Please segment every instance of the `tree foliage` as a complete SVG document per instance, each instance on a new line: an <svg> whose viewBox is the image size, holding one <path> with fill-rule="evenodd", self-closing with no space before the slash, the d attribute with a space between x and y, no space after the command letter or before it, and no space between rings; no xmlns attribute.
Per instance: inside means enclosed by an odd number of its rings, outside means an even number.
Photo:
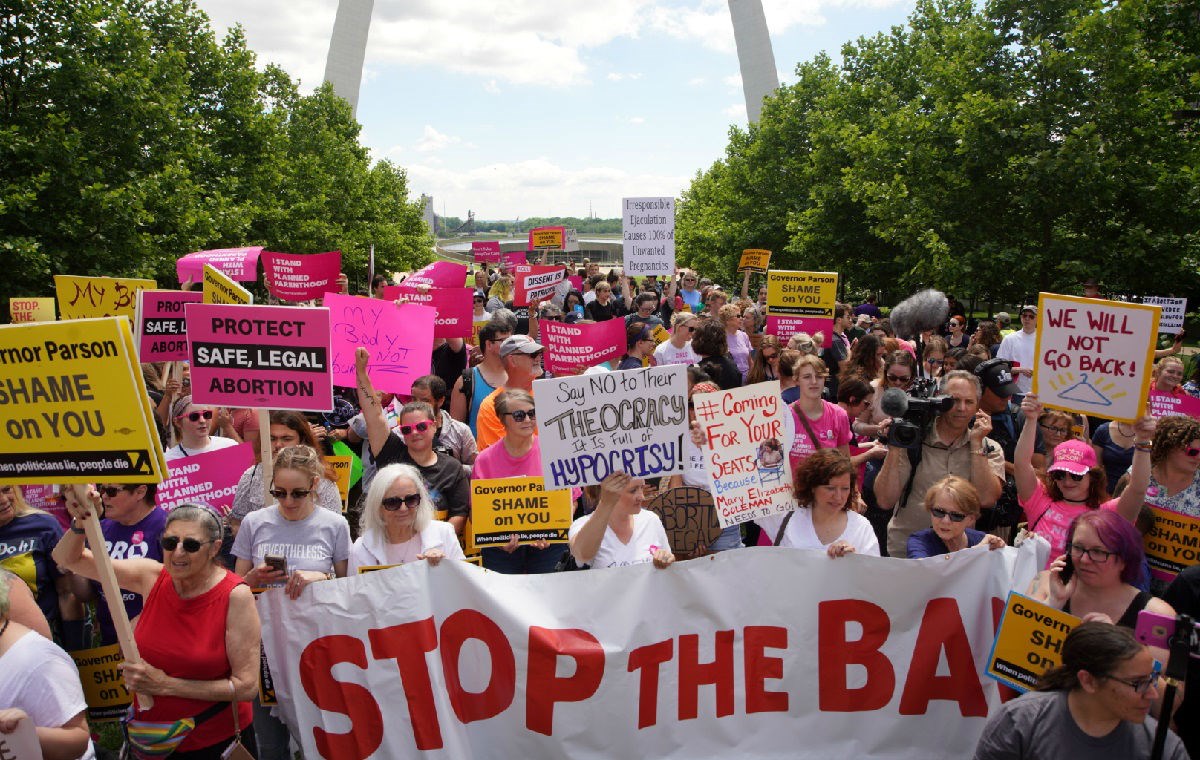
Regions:
<svg viewBox="0 0 1200 760"><path fill-rule="evenodd" d="M0 298L50 293L53 274L152 275L165 287L174 282L174 261L188 251L254 244L293 254L342 249L345 269L365 279L368 247L374 243L380 271L410 268L429 260L431 239L421 220L419 204L409 203L405 172L387 162L371 163L348 105L325 88L303 97L286 74L273 65L260 72L239 28L216 40L205 15L187 0L14 0L0 17L0 249L10 273L0 284Z"/></svg>
<svg viewBox="0 0 1200 760"><path fill-rule="evenodd" d="M797 83L779 89L768 101L759 124L731 131L725 157L697 176L679 203L677 239L682 260L730 280L742 248L773 249L773 268L838 270L852 288L898 297L925 285L1009 303L1042 290L1073 290L1083 276L1097 276L1113 293L1200 294L1200 181L1200 128L1181 116L1200 99L1200 30L1194 11L1173 0L1037 0L995 0L978 6L968 0L920 0L906 25L844 46L840 65L821 55L796 67Z"/></svg>

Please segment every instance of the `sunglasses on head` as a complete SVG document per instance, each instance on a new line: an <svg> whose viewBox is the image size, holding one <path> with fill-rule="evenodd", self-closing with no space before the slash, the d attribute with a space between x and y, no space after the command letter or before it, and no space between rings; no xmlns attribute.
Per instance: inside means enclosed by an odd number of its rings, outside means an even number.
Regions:
<svg viewBox="0 0 1200 760"><path fill-rule="evenodd" d="M200 541L195 538L189 537L181 539L179 536L162 536L160 539L160 545L164 552L174 552L181 544L184 551L189 554L193 554L197 552L205 545L213 541Z"/></svg>
<svg viewBox="0 0 1200 760"><path fill-rule="evenodd" d="M306 498L313 492L309 489L292 489L290 492L285 489L271 489L269 492L271 496L277 500L282 500L290 495L293 500L301 500Z"/></svg>
<svg viewBox="0 0 1200 760"><path fill-rule="evenodd" d="M506 412L507 415L512 417L515 422L523 422L527 419L533 420L536 419L536 413L535 409L531 409L527 410L516 410L512 412Z"/></svg>
<svg viewBox="0 0 1200 760"><path fill-rule="evenodd" d="M403 436L407 436L414 432L414 431L422 433L435 424L431 421L423 421L417 423L414 425L401 425L399 429L402 435Z"/></svg>
<svg viewBox="0 0 1200 760"><path fill-rule="evenodd" d="M1052 480L1059 481L1065 480L1068 476L1073 481L1078 483L1082 481L1084 475L1081 475L1059 470L1060 471L1055 471L1051 474Z"/></svg>
<svg viewBox="0 0 1200 760"><path fill-rule="evenodd" d="M404 496L398 496L386 497L381 500L381 506L388 511L397 511L403 506L411 510L415 510L421 504L421 497L419 493L414 493Z"/></svg>
<svg viewBox="0 0 1200 760"><path fill-rule="evenodd" d="M213 419L214 414L212 410L206 410L202 412L196 411L184 415L180 415L180 418L185 418L192 422L198 422L200 419L209 420Z"/></svg>
<svg viewBox="0 0 1200 760"><path fill-rule="evenodd" d="M967 515L959 512L953 512L937 508L931 508L930 513L936 519L943 519L948 518L953 522L957 523L962 522L966 519Z"/></svg>

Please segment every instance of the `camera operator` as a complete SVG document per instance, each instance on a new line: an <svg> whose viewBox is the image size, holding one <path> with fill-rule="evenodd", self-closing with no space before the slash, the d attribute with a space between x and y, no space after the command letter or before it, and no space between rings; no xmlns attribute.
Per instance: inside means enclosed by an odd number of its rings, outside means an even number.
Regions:
<svg viewBox="0 0 1200 760"><path fill-rule="evenodd" d="M925 426L920 445L908 447L897 445L897 420L890 423L888 452L873 486L878 508L895 511L888 525L888 556L906 558L907 539L913 532L931 527L930 515L922 506L924 495L931 485L947 475L956 475L970 481L978 491L981 505L985 509L991 509L1000 494L1004 476L1004 458L999 446L987 437L992 428L990 416L978 408L983 387L977 377L965 371L953 371L946 375L942 390L950 400L929 399L923 402L927 407L940 409L931 423ZM906 407L910 404L906 398L900 405Z"/></svg>

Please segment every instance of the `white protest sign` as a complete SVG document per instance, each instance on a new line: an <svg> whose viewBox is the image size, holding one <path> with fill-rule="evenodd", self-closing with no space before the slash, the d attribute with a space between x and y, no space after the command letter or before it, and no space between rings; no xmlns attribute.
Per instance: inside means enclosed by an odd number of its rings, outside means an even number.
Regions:
<svg viewBox="0 0 1200 760"><path fill-rule="evenodd" d="M675 200L671 197L647 197L643 198L623 198L622 205L623 256L625 274L630 275L673 275L675 268Z"/></svg>
<svg viewBox="0 0 1200 760"><path fill-rule="evenodd" d="M1039 293L1038 322L1033 381L1033 390L1045 405L1074 412L1122 421L1132 421L1144 414L1148 396L1156 337L1158 332L1159 307L1044 293Z"/></svg>
<svg viewBox="0 0 1200 760"><path fill-rule="evenodd" d="M723 528L791 510L796 506L792 495L792 473L788 453L791 447L790 411L780 398L779 381L770 381L719 392L694 395L692 399L704 440L705 466L715 507Z"/></svg>
<svg viewBox="0 0 1200 760"><path fill-rule="evenodd" d="M1142 302L1146 305L1160 306L1161 310L1159 325L1159 331L1166 333L1176 333L1183 329L1187 302L1187 298L1151 297L1143 297Z"/></svg>
<svg viewBox="0 0 1200 760"><path fill-rule="evenodd" d="M598 484L613 471L621 471L639 479L682 473L686 459L682 441L688 433L687 386L686 366L674 365L534 381L533 388L537 409L542 466L547 490Z"/></svg>
<svg viewBox="0 0 1200 760"><path fill-rule="evenodd" d="M33 722L31 718L26 717L20 721L14 731L8 734L0 733L0 760L42 760L43 756Z"/></svg>

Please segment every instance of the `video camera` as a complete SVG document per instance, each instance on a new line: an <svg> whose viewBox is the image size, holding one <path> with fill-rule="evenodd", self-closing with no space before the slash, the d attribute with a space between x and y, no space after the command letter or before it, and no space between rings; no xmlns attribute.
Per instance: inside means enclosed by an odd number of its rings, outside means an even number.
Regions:
<svg viewBox="0 0 1200 760"><path fill-rule="evenodd" d="M898 388L890 388L884 391L881 401L881 408L892 420L886 440L887 445L908 449L919 449L926 433L938 415L953 409L955 399L946 395L938 395L936 379L917 380L912 392L908 394Z"/></svg>

